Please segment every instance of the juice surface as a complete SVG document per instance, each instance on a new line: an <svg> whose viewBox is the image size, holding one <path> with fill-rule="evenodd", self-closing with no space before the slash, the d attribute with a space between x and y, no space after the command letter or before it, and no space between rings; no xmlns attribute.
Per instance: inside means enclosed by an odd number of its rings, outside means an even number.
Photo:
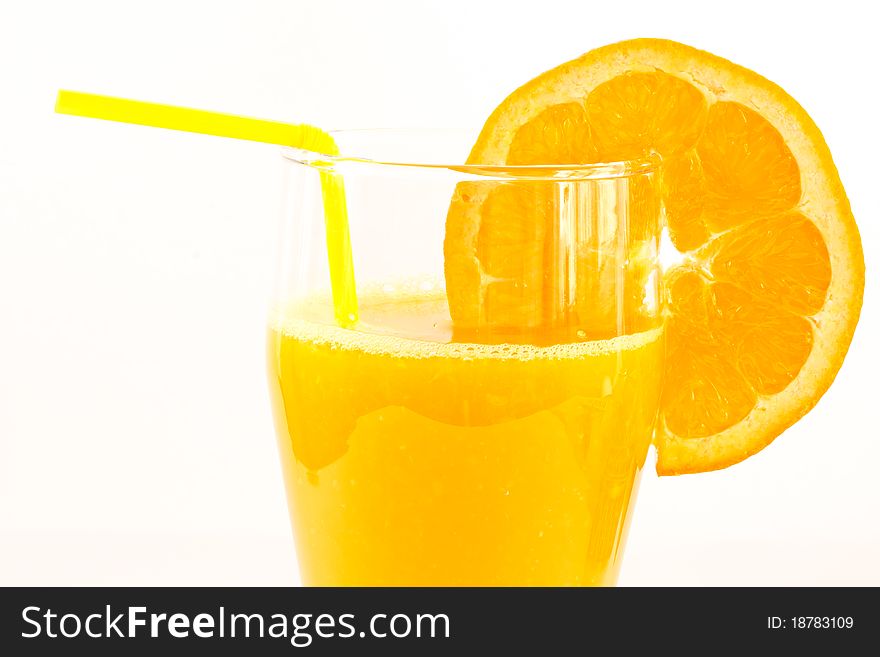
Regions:
<svg viewBox="0 0 880 657"><path fill-rule="evenodd" d="M634 489L651 439L661 384L663 342L661 329L605 340L549 346L453 343L444 297L427 294L374 295L361 299L361 322L355 331L334 327L330 308L317 303L295 305L278 314L269 334L270 383L286 486L303 582L309 585L609 585L615 582Z"/></svg>

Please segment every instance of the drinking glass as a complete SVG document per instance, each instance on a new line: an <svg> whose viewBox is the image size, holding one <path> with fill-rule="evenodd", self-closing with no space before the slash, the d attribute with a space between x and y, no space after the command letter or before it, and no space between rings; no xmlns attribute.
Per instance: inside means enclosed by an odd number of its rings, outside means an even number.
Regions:
<svg viewBox="0 0 880 657"><path fill-rule="evenodd" d="M512 166L465 164L467 135L445 131L371 130L333 133L345 158L285 148L286 196L277 281L268 332L269 378L279 449L300 570L304 585L463 585L614 585L617 577L639 477L651 440L659 401L663 368L663 313L657 261L661 220L656 159L599 164Z"/></svg>

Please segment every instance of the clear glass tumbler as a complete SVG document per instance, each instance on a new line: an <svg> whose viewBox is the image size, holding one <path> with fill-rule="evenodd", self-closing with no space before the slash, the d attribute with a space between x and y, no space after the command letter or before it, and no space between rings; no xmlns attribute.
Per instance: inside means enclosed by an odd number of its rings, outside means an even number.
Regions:
<svg viewBox="0 0 880 657"><path fill-rule="evenodd" d="M460 135L438 131L379 131L336 132L341 151L364 157L334 157L293 149L283 151L288 187L277 290L269 324L269 372L278 441L300 569L305 585L613 585L616 579L638 479L651 439L659 402L663 365L663 322L657 257L661 224L656 161L650 159L597 165L512 167L444 164L442 152L452 152L447 162L463 161Z"/></svg>

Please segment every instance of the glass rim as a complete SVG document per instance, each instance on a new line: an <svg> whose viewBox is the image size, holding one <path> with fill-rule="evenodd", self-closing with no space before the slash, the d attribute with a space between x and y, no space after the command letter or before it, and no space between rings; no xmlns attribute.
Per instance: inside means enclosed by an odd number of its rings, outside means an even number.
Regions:
<svg viewBox="0 0 880 657"><path fill-rule="evenodd" d="M571 180L603 180L625 178L646 174L657 170L661 164L661 156L655 152L639 158L595 163L507 165L470 163L457 164L444 162L430 162L425 159L412 160L399 158L385 158L354 154L332 155L295 147L283 146L280 151L285 160L323 171L331 171L341 167L350 167L386 170L399 169L433 172L448 172L479 179L564 181ZM398 133L442 133L443 128L426 129L418 128L362 128L327 131L335 138L351 135L376 135Z"/></svg>

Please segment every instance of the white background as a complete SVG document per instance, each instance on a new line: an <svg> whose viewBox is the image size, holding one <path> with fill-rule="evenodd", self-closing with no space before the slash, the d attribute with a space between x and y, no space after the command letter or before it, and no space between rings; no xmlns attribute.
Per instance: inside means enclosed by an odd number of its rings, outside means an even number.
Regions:
<svg viewBox="0 0 880 657"><path fill-rule="evenodd" d="M444 126L477 128L507 92L544 70L602 44L639 35L673 38L730 58L780 83L806 107L826 135L859 222L868 262L868 283L861 323L838 380L814 411L761 454L719 473L664 479L645 473L621 584L880 584L880 436L877 403L880 315L875 263L880 262L876 69L878 61L876 22L864 2L806 3L737 2L720 9L707 2L368 2L292 1L152 2L3 2L0 20L0 584L292 584L297 576L266 392L264 328L281 194L281 162L274 147L53 115L55 90L64 87L331 127Z"/></svg>

